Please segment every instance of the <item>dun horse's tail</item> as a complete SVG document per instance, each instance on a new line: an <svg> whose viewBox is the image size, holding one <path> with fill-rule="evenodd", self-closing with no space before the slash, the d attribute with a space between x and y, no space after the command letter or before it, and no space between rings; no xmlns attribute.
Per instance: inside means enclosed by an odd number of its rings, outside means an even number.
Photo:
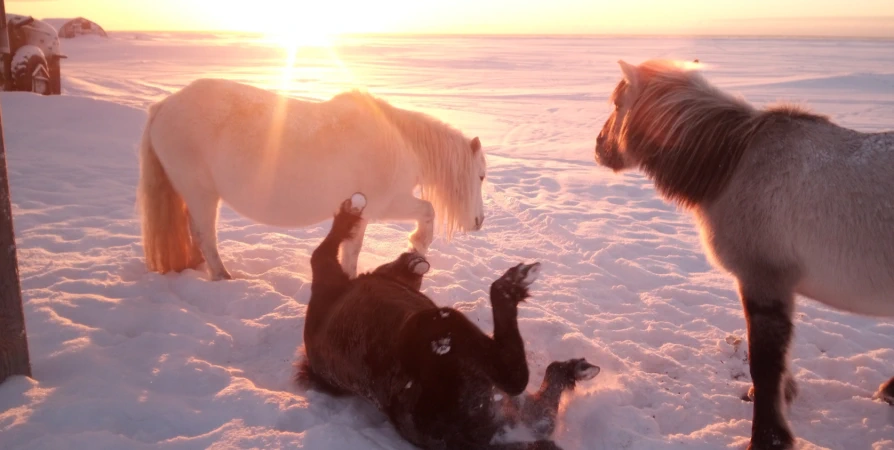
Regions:
<svg viewBox="0 0 894 450"><path fill-rule="evenodd" d="M137 199L141 217L142 241L147 267L151 271L162 273L173 271L177 272L197 266L201 261L199 249L192 240L189 228L189 219L185 202L179 193L174 188L154 150L150 137L153 120L163 102L158 102L150 107L147 121L142 136L139 155L140 165L140 174L137 192Z"/></svg>

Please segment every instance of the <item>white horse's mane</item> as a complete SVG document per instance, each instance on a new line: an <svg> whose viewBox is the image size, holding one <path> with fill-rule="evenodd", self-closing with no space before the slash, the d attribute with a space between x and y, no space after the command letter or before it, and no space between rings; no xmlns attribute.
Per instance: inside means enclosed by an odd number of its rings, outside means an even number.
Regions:
<svg viewBox="0 0 894 450"><path fill-rule="evenodd" d="M446 123L424 113L399 108L368 93L356 90L341 95L349 95L381 113L402 135L417 156L422 174L420 182L422 198L431 202L436 214L436 226L441 227L448 238L470 221L476 213L475 196L478 194L470 183L476 169L476 156L471 147L469 139L460 131Z"/></svg>

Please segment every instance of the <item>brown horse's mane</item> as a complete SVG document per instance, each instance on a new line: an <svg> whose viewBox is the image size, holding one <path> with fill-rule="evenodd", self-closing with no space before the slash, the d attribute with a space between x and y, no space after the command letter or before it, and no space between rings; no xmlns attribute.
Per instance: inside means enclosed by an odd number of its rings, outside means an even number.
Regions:
<svg viewBox="0 0 894 450"><path fill-rule="evenodd" d="M634 99L628 110L620 132L620 144L652 179L657 190L667 198L684 206L689 207L715 199L728 184L743 156L757 137L772 124L790 123L794 121L828 122L828 118L791 104L781 104L761 110L712 86L699 73L685 70L667 61L649 61L639 66L642 76ZM622 99L630 86L626 81L621 81L612 93L612 101Z"/></svg>

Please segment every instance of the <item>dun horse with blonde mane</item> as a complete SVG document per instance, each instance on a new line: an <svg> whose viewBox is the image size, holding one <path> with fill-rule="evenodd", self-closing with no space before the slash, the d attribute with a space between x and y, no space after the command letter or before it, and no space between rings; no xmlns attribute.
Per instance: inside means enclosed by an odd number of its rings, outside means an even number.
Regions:
<svg viewBox="0 0 894 450"><path fill-rule="evenodd" d="M637 66L619 61L623 75L611 98L615 108L596 139L596 162L617 172L637 167L650 177L658 193L691 211L699 225L703 244L711 261L735 275L746 318L754 405L750 450L791 449L795 440L785 417L784 406L795 397L798 389L786 366L793 327L794 298L796 293L842 310L878 317L894 317L894 202L894 132L865 133L837 126L827 118L787 104L760 110L713 87L697 72L669 61L649 61ZM874 397L894 403L894 378L881 385Z"/></svg>
<svg viewBox="0 0 894 450"><path fill-rule="evenodd" d="M341 247L345 272L356 276L358 258L368 220L415 220L417 226L409 238L411 248L424 255L433 239L436 222L449 237L457 231L480 230L484 217L481 189L485 174L485 155L478 138L469 139L451 126L421 113L398 108L363 92L346 92L320 103L287 98L258 88L226 80L200 79L150 107L141 145L138 196L142 219L143 245L148 269L162 273L196 267L205 260L213 280L232 278L218 254L216 226L221 199L241 215L264 224L285 227L307 226L331 218L331 211L353 192L363 191L370 201L355 235ZM415 187L421 187L421 199L414 196Z"/></svg>

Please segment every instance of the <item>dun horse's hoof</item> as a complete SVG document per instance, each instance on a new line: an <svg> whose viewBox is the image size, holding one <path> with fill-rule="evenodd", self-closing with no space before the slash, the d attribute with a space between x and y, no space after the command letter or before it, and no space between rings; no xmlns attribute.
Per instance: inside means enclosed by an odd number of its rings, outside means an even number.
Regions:
<svg viewBox="0 0 894 450"><path fill-rule="evenodd" d="M763 426L754 427L751 442L747 450L792 450L794 447L794 438L791 432L784 425L770 426L765 425Z"/></svg>
<svg viewBox="0 0 894 450"><path fill-rule="evenodd" d="M778 441L778 440L766 443L759 443L753 440L745 450L793 450L795 445L791 442L787 443L787 444L782 441Z"/></svg>

